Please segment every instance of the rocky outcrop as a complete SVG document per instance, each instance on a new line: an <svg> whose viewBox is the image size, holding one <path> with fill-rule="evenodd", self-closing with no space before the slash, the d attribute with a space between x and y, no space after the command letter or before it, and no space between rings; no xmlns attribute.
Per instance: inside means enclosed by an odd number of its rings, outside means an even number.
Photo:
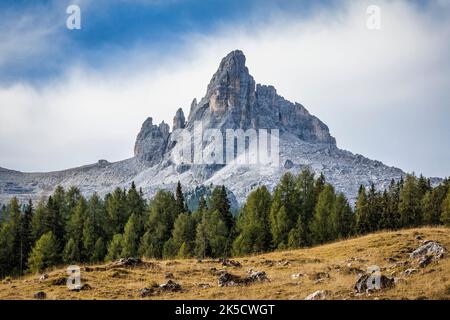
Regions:
<svg viewBox="0 0 450 320"><path fill-rule="evenodd" d="M173 130L182 129L186 128L185 127L186 122L184 114L182 108L179 108L177 111L173 120Z"/></svg>
<svg viewBox="0 0 450 320"><path fill-rule="evenodd" d="M138 135L136 141L134 151L135 157L140 161L144 163L149 166L155 165L161 161L163 157L167 147L170 130L169 126L163 122L158 125L153 125L153 120L150 116L143 124L141 130Z"/></svg>
<svg viewBox="0 0 450 320"><path fill-rule="evenodd" d="M395 281L393 278L389 278L383 275L363 274L358 278L355 284L354 288L357 293L364 293L378 290L382 290L394 287L395 285Z"/></svg>
<svg viewBox="0 0 450 320"><path fill-rule="evenodd" d="M324 143L332 145L336 144L335 139L330 135L328 127L317 118L311 115L301 104L289 102L277 94L276 89L272 86L256 84L245 64L246 58L242 51L237 50L228 54L221 62L218 69L213 76L208 86L205 97L197 104L196 100L192 103L188 123L191 127L195 121L202 121L205 127L211 127L223 129L234 129L239 128L244 129L279 129L282 134L292 134L305 141Z"/></svg>

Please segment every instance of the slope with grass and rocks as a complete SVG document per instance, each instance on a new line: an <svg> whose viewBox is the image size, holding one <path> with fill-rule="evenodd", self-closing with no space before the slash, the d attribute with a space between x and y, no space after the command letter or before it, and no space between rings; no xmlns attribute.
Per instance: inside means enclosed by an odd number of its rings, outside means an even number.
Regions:
<svg viewBox="0 0 450 320"><path fill-rule="evenodd" d="M450 299L450 261L447 250L450 246L450 228L424 228L377 233L312 248L277 252L229 259L145 260L131 258L100 265L81 265L81 287L70 291L66 285L67 279L66 268L62 266L43 274L28 275L17 279L4 279L0 285L0 299L273 299L419 299ZM373 275L379 276L378 286L371 286Z"/></svg>

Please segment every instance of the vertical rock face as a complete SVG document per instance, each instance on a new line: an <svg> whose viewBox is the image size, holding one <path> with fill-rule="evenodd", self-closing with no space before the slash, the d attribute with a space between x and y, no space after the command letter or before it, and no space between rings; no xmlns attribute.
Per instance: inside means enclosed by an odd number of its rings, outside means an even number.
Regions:
<svg viewBox="0 0 450 320"><path fill-rule="evenodd" d="M138 135L136 141L134 151L135 157L140 161L145 164L150 166L158 163L162 160L163 156L166 151L168 140L170 134L170 130L169 125L163 122L158 125L153 125L153 120L150 116L143 124L141 130Z"/></svg>
<svg viewBox="0 0 450 320"><path fill-rule="evenodd" d="M242 51L237 50L228 54L221 62L218 69L213 76L207 88L206 96L199 103L195 100L191 106L187 127L191 127L194 121L202 121L205 127L212 127L222 129L247 129L252 128L279 129L282 134L287 133L292 134L306 141L324 143L335 145L335 139L330 135L328 127L317 118L313 116L300 104L290 102L278 95L276 89L272 86L256 84L245 65L246 59Z"/></svg>
<svg viewBox="0 0 450 320"><path fill-rule="evenodd" d="M180 129L184 129L185 127L185 117L182 108L179 108L176 113L174 118L173 119L173 130Z"/></svg>

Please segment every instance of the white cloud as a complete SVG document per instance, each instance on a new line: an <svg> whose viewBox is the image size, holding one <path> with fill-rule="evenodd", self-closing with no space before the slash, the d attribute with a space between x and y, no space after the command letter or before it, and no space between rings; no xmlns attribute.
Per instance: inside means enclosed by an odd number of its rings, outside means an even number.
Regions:
<svg viewBox="0 0 450 320"><path fill-rule="evenodd" d="M226 25L219 31L206 35L189 35L180 53L164 56L156 50L148 48L135 48L111 60L111 68L97 72L80 65L70 67L65 77L36 88L22 83L0 89L0 166L26 170L42 170L59 169L93 162L99 159L118 160L131 156L135 137L146 117L151 115L157 122L164 120L170 124L176 109L182 106L187 114L192 98L204 96L208 82L222 57L231 50L238 48L243 50L247 57L247 65L258 83L274 84L281 95L290 100L302 103L328 125L340 146L350 150L407 170L442 176L450 174L448 139L450 134L447 122L450 117L450 70L449 19L432 6L421 11L407 2L390 1L352 2L339 11L318 10L316 14L306 20L295 15L276 13L271 21L257 22L253 16L249 25ZM366 7L374 2L382 8L382 30L372 32L366 28Z"/></svg>

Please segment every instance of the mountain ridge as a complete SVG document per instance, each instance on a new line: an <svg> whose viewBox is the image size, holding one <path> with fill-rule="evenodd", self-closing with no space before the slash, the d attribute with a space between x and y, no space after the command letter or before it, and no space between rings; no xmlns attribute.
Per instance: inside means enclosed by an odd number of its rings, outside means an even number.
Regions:
<svg viewBox="0 0 450 320"><path fill-rule="evenodd" d="M0 203L14 196L22 200L30 199L38 199L51 193L58 184L64 187L77 186L87 195L97 192L102 196L117 187L128 188L133 180L141 188L146 196L151 197L159 189L167 189L174 190L177 181L181 181L187 191L202 185L225 185L236 197L239 203L243 202L250 191L257 186L263 184L272 189L283 173L289 171L295 173L308 167L317 174L323 173L328 181L351 200L355 199L360 184L368 186L372 181L378 189L386 188L392 179L396 180L405 175L401 169L387 166L382 163L338 148L335 139L330 133L328 126L308 111L302 104L291 102L279 95L273 86L256 83L245 64L246 58L242 51L236 49L223 58L208 84L206 94L198 103L195 98L191 103L189 115L185 117L182 107L176 111L173 121L172 131L167 123L163 122L156 124L151 116L145 120L137 136L134 149L134 157L116 162L101 160L97 163L64 170L45 173L27 173L0 169ZM279 129L279 166L243 165L235 163L205 165L177 163L175 151L176 142L171 141L177 129L183 129L193 133L195 122L201 122L204 129L218 129L222 131L229 129ZM208 143L203 150L208 152Z"/></svg>

